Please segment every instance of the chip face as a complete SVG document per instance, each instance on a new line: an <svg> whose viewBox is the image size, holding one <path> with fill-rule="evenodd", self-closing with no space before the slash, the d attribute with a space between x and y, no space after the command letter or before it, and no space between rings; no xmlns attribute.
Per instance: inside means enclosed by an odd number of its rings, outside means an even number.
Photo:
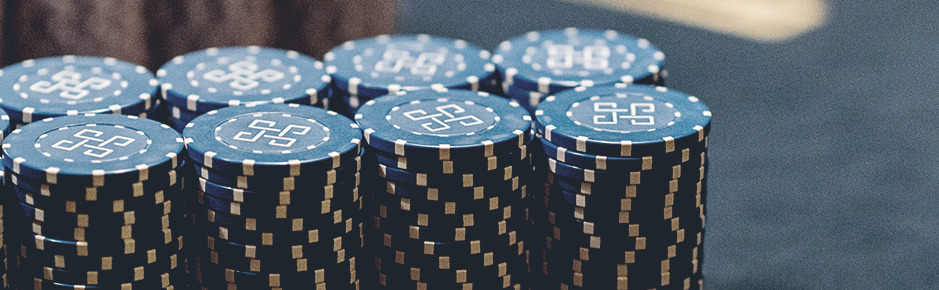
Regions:
<svg viewBox="0 0 939 290"><path fill-rule="evenodd" d="M519 149L526 139L530 125L530 117L517 103L484 93L458 90L442 91L425 90L385 96L366 103L356 114L356 120L365 131L370 146L378 150L405 157L414 156L434 157L445 160L462 159L482 159L489 156L505 154Z"/></svg>
<svg viewBox="0 0 939 290"><path fill-rule="evenodd" d="M4 165L18 175L52 184L68 184L76 186L104 186L111 182L126 183L148 180L152 176L165 174L177 166L183 149L182 138L168 126L149 120L134 116L112 115L81 115L49 118L39 122L27 125L11 134L4 145Z"/></svg>
<svg viewBox="0 0 939 290"><path fill-rule="evenodd" d="M383 95L396 92L432 88L480 90L480 85L493 80L495 68L489 61L490 53L465 41L426 35L383 35L374 37L346 42L327 53L324 58L330 72L335 76L338 89L361 98L371 99Z"/></svg>
<svg viewBox="0 0 939 290"><path fill-rule="evenodd" d="M501 43L494 53L493 60L502 75L504 91L509 91L512 86L522 90L551 94L574 87L618 83L638 83L657 84L661 83L661 73L664 62L664 54L647 40L638 38L613 31L569 28L560 30L534 31Z"/></svg>
<svg viewBox="0 0 939 290"><path fill-rule="evenodd" d="M4 96L0 104L15 122L24 124L50 117L86 113L107 113L133 115L144 113L152 107L157 91L157 81L152 73L144 67L111 58L69 55L26 60L3 68L0 78L0 89Z"/></svg>
<svg viewBox="0 0 939 290"><path fill-rule="evenodd" d="M356 124L350 120L333 112L313 107L294 104L263 104L265 105L232 107L210 112L194 119L182 133L187 142L189 155L197 164L230 175L236 176L267 172L271 175L295 176L307 170L311 173L324 172L350 163L359 152L361 133Z"/></svg>
<svg viewBox="0 0 939 290"><path fill-rule="evenodd" d="M312 105L328 97L328 88L331 78L325 72L323 63L298 52L264 47L248 46L236 47L211 48L178 56L162 66L157 72L165 93L165 97L171 105L193 112L202 113L215 109L231 106L270 103L296 103Z"/></svg>
<svg viewBox="0 0 939 290"><path fill-rule="evenodd" d="M645 85L632 85L618 84L611 86L583 87L567 91L548 97L536 112L536 130L549 141L561 147L591 154L609 156L640 156L670 153L677 148L687 148L701 142L710 126L710 110L697 98L678 91Z"/></svg>

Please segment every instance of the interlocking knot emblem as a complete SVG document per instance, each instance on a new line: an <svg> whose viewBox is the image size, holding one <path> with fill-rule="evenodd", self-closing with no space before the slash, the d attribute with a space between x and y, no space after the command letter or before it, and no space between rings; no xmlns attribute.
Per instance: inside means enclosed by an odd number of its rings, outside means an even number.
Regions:
<svg viewBox="0 0 939 290"><path fill-rule="evenodd" d="M104 158L114 152L116 147L126 147L136 141L136 139L123 136L112 136L108 137L102 136L106 133L100 131L89 129L83 129L72 135L79 140L60 140L51 145L52 148L58 149L71 152L71 151L85 149L81 154L96 158Z"/></svg>
<svg viewBox="0 0 939 290"><path fill-rule="evenodd" d="M546 46L548 55L546 61L546 66L551 69L570 69L577 65L582 65L585 70L604 70L609 68L609 59L611 55L611 51L609 47L596 45L585 46L582 50L575 49L574 46L568 45L551 44Z"/></svg>
<svg viewBox="0 0 939 290"><path fill-rule="evenodd" d="M255 143L264 138L270 140L266 143L272 146L288 148L292 146L298 139L288 137L292 135L299 136L305 135L311 131L312 127L291 124L281 129L276 128L277 123L273 121L261 120L253 120L247 127L255 131L250 132L246 131L242 131L236 134L232 139L239 141Z"/></svg>
<svg viewBox="0 0 939 290"><path fill-rule="evenodd" d="M59 90L59 96L67 99L78 100L90 94L92 90L101 90L106 88L111 85L111 80L97 77L91 77L86 79L82 79L82 74L74 71L65 70L51 75L51 81L45 80L39 81L29 86L31 91L47 94L51 94Z"/></svg>
<svg viewBox="0 0 939 290"><path fill-rule="evenodd" d="M655 105L650 103L631 103L629 109L619 108L617 102L597 102L593 104L594 112L603 114L594 115L593 120L594 124L601 125L617 125L620 119L629 120L631 125L644 126L648 126L655 125L655 121L653 116L643 115L637 115L640 113L655 113Z"/></svg>
<svg viewBox="0 0 939 290"><path fill-rule="evenodd" d="M206 79L218 83L223 83L228 82L229 86L234 89L243 91L253 89L261 85L261 81L268 83L272 83L280 80L285 77L285 73L272 69L259 70L259 66L254 62L247 60L243 60L231 64L227 67L227 71L221 69L217 69L206 72L203 76Z"/></svg>
<svg viewBox="0 0 939 290"><path fill-rule="evenodd" d="M430 76L436 73L438 66L442 65L446 60L446 53L432 52L422 52L416 57L412 56L410 52L406 50L394 49L388 49L382 54L382 59L375 64L375 71L380 72L395 73L399 73L405 70L409 71L413 75Z"/></svg>
<svg viewBox="0 0 939 290"><path fill-rule="evenodd" d="M476 116L472 115L458 116L458 114L462 114L467 111L457 104L447 104L435 108L436 113L430 114L426 111L421 109L404 112L403 115L411 120L418 122L427 121L429 122L421 123L421 127L430 132L436 132L453 128L452 124L458 124L463 127L467 127L482 124L483 120Z"/></svg>

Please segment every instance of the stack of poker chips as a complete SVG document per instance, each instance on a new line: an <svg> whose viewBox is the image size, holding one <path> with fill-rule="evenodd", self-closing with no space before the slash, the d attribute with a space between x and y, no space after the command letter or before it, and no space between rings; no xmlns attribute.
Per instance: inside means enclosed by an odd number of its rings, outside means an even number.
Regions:
<svg viewBox="0 0 939 290"><path fill-rule="evenodd" d="M618 84L610 86L580 87L547 97L537 110L535 126L547 159L548 174L543 193L543 230L545 242L540 289L699 289L702 282L701 268L704 216L707 135L710 129L710 111L698 98L662 87Z"/></svg>
<svg viewBox="0 0 939 290"><path fill-rule="evenodd" d="M9 116L15 128L50 117L90 113L134 115L145 118L157 119L160 115L160 101L158 97L158 84L153 74L142 66L110 58L67 55L26 60L3 68L0 72L0 92L4 93L0 101L0 106Z"/></svg>
<svg viewBox="0 0 939 290"><path fill-rule="evenodd" d="M377 97L402 91L411 91L425 89L460 89L476 91L497 92L498 86L498 76L495 72L495 67L490 61L490 52L461 40L419 34L421 35L385 35L345 42L329 51L324 57L328 72L333 76L334 95L329 108L351 117L361 105Z"/></svg>
<svg viewBox="0 0 939 290"><path fill-rule="evenodd" d="M210 48L175 57L163 65L157 72L162 88L162 96L166 101L170 116L169 124L181 132L186 124L198 116L212 110L233 106L269 103L293 103L323 107L330 94L329 87L331 79L325 72L323 63L313 58L294 51L253 46Z"/></svg>
<svg viewBox="0 0 939 290"><path fill-rule="evenodd" d="M379 97L364 104L355 115L355 119L363 129L371 162L367 171L377 172L377 183L367 204L374 221L366 234L366 244L373 259L375 272L368 279L382 289L521 289L527 286L528 254L524 241L528 196L526 183L531 172L528 145L531 139L529 114L516 103L485 93L460 90L422 90Z"/></svg>
<svg viewBox="0 0 939 290"><path fill-rule="evenodd" d="M580 86L589 86L618 83L654 84L659 85L663 84L664 70L663 72L664 54L648 41L608 30L567 28L557 30L533 31L501 43L495 51L492 60L497 66L502 79L502 88L506 96L516 100L532 113L545 96Z"/></svg>
<svg viewBox="0 0 939 290"><path fill-rule="evenodd" d="M198 175L198 206L193 208L195 277L204 289L358 289L358 257L362 250L362 231L361 202L358 191L361 163L361 131L352 120L327 110L298 104L264 104L232 107L211 111L194 119L183 131L190 159Z"/></svg>
<svg viewBox="0 0 939 290"><path fill-rule="evenodd" d="M89 114L48 118L26 125L10 134L3 145L3 163L6 176L5 217L9 231L6 236L13 245L9 254L15 257L15 275L9 276L18 289L156 289L188 287L182 237L185 221L178 208L184 189L180 174L184 143L178 133L164 124L134 116Z"/></svg>

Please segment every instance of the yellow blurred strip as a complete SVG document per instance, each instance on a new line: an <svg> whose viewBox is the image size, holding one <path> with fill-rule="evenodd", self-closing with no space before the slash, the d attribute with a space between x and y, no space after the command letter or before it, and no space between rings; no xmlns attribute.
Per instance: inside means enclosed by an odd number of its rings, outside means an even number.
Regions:
<svg viewBox="0 0 939 290"><path fill-rule="evenodd" d="M568 2L594 5L611 10L638 14L745 38L768 42L782 41L793 38L815 29L824 24L826 17L826 5L824 0L562 0Z"/></svg>

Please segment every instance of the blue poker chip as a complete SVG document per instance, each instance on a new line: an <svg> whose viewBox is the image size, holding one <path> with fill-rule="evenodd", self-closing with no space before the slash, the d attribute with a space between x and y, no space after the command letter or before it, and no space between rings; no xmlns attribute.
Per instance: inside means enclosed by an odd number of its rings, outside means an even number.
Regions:
<svg viewBox="0 0 939 290"><path fill-rule="evenodd" d="M564 90L580 86L589 86L616 83L634 83L657 84L661 83L661 73L664 62L664 54L646 39L637 38L610 30L566 28L566 29L530 32L499 44L492 59L502 75L503 88L516 86L525 90L551 94Z"/></svg>
<svg viewBox="0 0 939 290"><path fill-rule="evenodd" d="M639 85L616 84L611 86L591 87L582 87L547 97L536 112L535 130L547 141L559 146L594 155L629 157L665 154L696 146L704 141L710 129L711 113L707 106L696 97L662 87Z"/></svg>
<svg viewBox="0 0 939 290"><path fill-rule="evenodd" d="M323 63L303 54L293 51L253 46L236 47L210 48L178 56L163 65L157 72L165 99L173 105L194 112L205 112L226 107L250 104L277 103L297 103L310 105L318 103L320 99L328 97L331 78L325 71Z"/></svg>
<svg viewBox="0 0 939 290"><path fill-rule="evenodd" d="M493 84L496 77L495 67L490 61L490 53L463 40L458 40L421 34L419 35L383 35L346 42L334 48L324 56L327 69L333 76L337 89L361 97L372 98L401 91L409 91L432 88L464 89L477 91Z"/></svg>
<svg viewBox="0 0 939 290"><path fill-rule="evenodd" d="M0 104L12 120L22 123L29 123L50 117L88 113L103 113L135 115L145 112L152 104L158 92L158 82L152 73L142 66L110 58L66 55L28 60L5 67L0 74L0 90L2 97Z"/></svg>
<svg viewBox="0 0 939 290"><path fill-rule="evenodd" d="M143 181L163 175L177 167L184 148L183 138L169 126L135 116L113 115L81 115L49 118L25 126L12 132L3 145L3 165L12 173L48 184L66 184L77 187L92 186L103 186L114 183L125 184L130 182Z"/></svg>
<svg viewBox="0 0 939 290"><path fill-rule="evenodd" d="M265 176L297 176L302 173L317 174L356 162L360 149L361 132L356 123L334 112L318 108L294 104L263 104L255 106L244 106L224 108L201 115L187 125L183 132L190 158L201 166L234 175L253 176L258 172L265 172Z"/></svg>
<svg viewBox="0 0 939 290"><path fill-rule="evenodd" d="M527 112L516 103L486 93L459 90L441 91L425 90L385 96L369 101L356 112L355 119L364 130L366 140L371 148L400 156L411 157L424 156L441 160L476 159L507 154L518 149L526 143L531 126L530 117Z"/></svg>

